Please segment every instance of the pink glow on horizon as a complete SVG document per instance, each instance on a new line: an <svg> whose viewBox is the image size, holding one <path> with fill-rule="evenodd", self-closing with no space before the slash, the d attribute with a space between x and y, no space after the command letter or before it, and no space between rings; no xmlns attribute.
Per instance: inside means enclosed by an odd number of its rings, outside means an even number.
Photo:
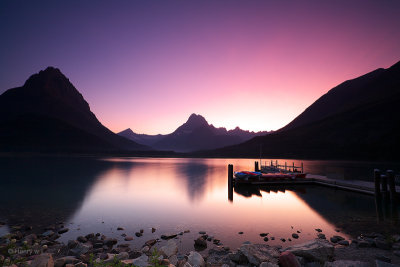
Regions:
<svg viewBox="0 0 400 267"><path fill-rule="evenodd" d="M9 88L20 85L30 75L50 65L58 67L83 95L100 121L116 133L130 127L135 132L148 134L169 133L185 122L191 113L201 114L214 126L232 128L238 127L248 130L276 130L286 125L328 90L345 81L382 67L387 68L400 60L400 44L398 11L400 3L392 1L385 4L372 1L337 1L330 3L315 1L304 3L296 2L248 1L206 1L201 3L168 1L168 3L122 3L118 7L107 2L97 5L94 11L91 3L81 3L75 7L49 4L50 11L44 14L36 13L26 7L28 11L14 12L8 20L5 12L1 25L7 25L12 31L6 33L4 46L8 52L0 63L1 70L7 70L0 74L0 93ZM35 23L18 25L15 21L23 20ZM72 13L75 20L69 19Z"/></svg>

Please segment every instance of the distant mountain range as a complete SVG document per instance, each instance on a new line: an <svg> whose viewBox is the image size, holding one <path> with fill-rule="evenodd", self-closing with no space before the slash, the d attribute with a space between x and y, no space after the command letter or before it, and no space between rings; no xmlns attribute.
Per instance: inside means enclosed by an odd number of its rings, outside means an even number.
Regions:
<svg viewBox="0 0 400 267"><path fill-rule="evenodd" d="M271 134L254 138L244 143L210 151L204 151L193 154L197 156L230 157L257 157L261 150L264 156L271 157L305 158L376 159L400 159L400 118L399 114L400 92L400 62L387 69L378 69L355 79L347 81L337 86L321 97L285 127Z"/></svg>
<svg viewBox="0 0 400 267"><path fill-rule="evenodd" d="M205 149L213 149L225 146L242 143L256 136L269 134L269 132L253 132L242 130L237 127L233 130L226 130L226 128L217 128L209 124L203 116L195 114L191 114L187 121L182 125L176 129L173 133L165 135L154 135L136 134L131 129L127 129L117 134L141 144L146 145L158 150L171 150L179 152L187 152Z"/></svg>
<svg viewBox="0 0 400 267"><path fill-rule="evenodd" d="M47 69L31 76L23 86L7 90L0 97L0 151L63 151L69 151L73 152L80 151L119 151L148 150L148 147L117 135L102 125L91 111L89 105L78 91L58 69L49 66Z"/></svg>

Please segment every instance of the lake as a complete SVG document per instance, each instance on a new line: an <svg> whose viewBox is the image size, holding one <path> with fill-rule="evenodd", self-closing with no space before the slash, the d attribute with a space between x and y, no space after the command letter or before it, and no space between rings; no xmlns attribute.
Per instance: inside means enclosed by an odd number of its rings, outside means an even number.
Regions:
<svg viewBox="0 0 400 267"><path fill-rule="evenodd" d="M178 235L179 251L186 252L191 250L200 230L221 240L222 245L237 249L244 240L259 243L264 242L259 233L269 233L268 244L287 246L305 241L316 237L318 233L315 229L319 227L328 238L334 235L340 235L349 239L363 232L395 229L398 225L398 208L377 211L375 198L371 196L318 186L295 185L290 188L272 188L242 187L234 189L232 200L228 199L227 174L227 164L234 164L234 170L254 170L254 159L131 158L49 157L28 157L8 158L2 157L0 161L0 221L5 221L9 224L28 224L40 229L62 220L70 230L61 236L60 241L66 242L79 236L94 232L118 238L119 242L128 243L135 247L141 247L148 239L157 238L166 232L179 233L190 229L190 233ZM358 179L371 180L374 168L393 168L398 171L399 166L392 163L321 161L303 160L305 171L309 173L322 174L341 179ZM124 241L123 233L135 237L131 242ZM4 225L0 230L0 235L7 233L10 229ZM141 229L145 230L142 238L134 235ZM292 233L299 233L299 239L292 238ZM286 161L291 164L293 160L280 159L280 164ZM117 231L117 227L123 227L124 231ZM153 234L150 230L153 226L156 230ZM302 161L294 160L296 166ZM282 242L280 238L285 238L287 242Z"/></svg>

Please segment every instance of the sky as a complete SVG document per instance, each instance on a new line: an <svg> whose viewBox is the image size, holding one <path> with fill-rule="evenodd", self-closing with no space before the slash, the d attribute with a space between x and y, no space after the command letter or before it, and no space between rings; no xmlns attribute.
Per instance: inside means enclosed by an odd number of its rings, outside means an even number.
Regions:
<svg viewBox="0 0 400 267"><path fill-rule="evenodd" d="M400 60L400 1L394 0L371 1L365 0L321 1L251 0L157 1L153 0L81 1L36 1L2 0L0 4L0 94L10 88L21 86L29 76L49 66L58 67L82 94L99 120L115 133L129 128L138 133L161 134L170 133L187 120L191 113L201 114L215 126L231 129L237 126L248 131L276 130L286 125L327 91L340 83L379 68L387 68Z"/></svg>

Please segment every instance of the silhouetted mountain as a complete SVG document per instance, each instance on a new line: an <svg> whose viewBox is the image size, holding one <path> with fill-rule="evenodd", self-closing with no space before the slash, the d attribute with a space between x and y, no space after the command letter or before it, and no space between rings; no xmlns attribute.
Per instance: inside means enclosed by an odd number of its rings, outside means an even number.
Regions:
<svg viewBox="0 0 400 267"><path fill-rule="evenodd" d="M228 131L224 128L217 128L209 124L203 116L195 114L191 114L187 121L182 125L176 129L173 133L165 135L151 135L137 134L129 129L123 131L117 134L125 137L142 144L147 145L160 150L171 150L179 152L187 152L202 149L212 149L229 145L241 143L255 136L268 134L268 132L256 132L244 131L237 127L233 130Z"/></svg>
<svg viewBox="0 0 400 267"><path fill-rule="evenodd" d="M125 138L118 136L102 125L91 111L89 106L83 97L64 75L57 68L49 67L47 69L31 76L22 87L10 89L0 95L0 144L1 150L44 151L52 150L57 151L116 150L144 150L148 148Z"/></svg>
<svg viewBox="0 0 400 267"><path fill-rule="evenodd" d="M129 128L125 130L118 133L118 135L119 135L143 145L149 146L153 146L156 142L162 139L166 135L157 134L159 135L154 135L138 134L134 132Z"/></svg>
<svg viewBox="0 0 400 267"><path fill-rule="evenodd" d="M195 153L199 156L217 156L254 157L259 155L261 149L265 157L327 158L348 158L391 159L400 158L400 118L398 108L400 101L400 62L387 69L379 69L358 78L347 81L336 87L320 98L295 119L285 127L276 132L266 136L256 137L242 144L215 150Z"/></svg>

